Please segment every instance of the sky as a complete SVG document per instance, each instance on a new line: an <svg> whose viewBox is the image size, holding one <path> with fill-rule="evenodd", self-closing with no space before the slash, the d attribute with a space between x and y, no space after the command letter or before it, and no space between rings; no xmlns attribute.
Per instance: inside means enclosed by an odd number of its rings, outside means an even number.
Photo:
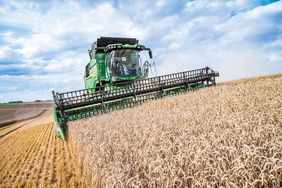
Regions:
<svg viewBox="0 0 282 188"><path fill-rule="evenodd" d="M20 0L0 0L0 102L5 102L19 100L28 101L52 99L51 91L70 91L83 88L84 67L89 61L88 50L93 42L101 36L124 37L131 37L139 39L139 43L151 48L153 52L154 60L158 75L200 68L208 66L214 70L219 71L220 75L217 81L224 81L256 76L282 73L282 2L275 0L144 0L96 0L88 1L84 0L70 1L66 0L56 1L33 0L28 1Z"/></svg>

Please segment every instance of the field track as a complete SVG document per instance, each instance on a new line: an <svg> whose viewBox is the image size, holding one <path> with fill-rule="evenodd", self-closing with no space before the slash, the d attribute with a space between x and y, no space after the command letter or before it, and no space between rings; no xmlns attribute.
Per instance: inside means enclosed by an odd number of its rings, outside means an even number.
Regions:
<svg viewBox="0 0 282 188"><path fill-rule="evenodd" d="M17 131L35 126L36 126L49 123L52 121L51 110L52 109L44 109L39 111L41 112L36 115L32 117L29 117L23 120L20 120L18 123L16 119L9 122L11 123L7 125L2 127L0 125L0 140L7 136L16 132Z"/></svg>
<svg viewBox="0 0 282 188"><path fill-rule="evenodd" d="M1 104L0 107L0 128L5 127L5 126L35 118L40 116L49 109L51 108L52 104L53 103L21 103L19 104L13 104L15 105L7 104Z"/></svg>

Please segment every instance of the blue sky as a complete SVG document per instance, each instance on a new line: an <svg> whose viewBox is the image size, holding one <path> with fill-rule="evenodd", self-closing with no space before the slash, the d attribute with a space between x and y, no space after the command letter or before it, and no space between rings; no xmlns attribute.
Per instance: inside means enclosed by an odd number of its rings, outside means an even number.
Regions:
<svg viewBox="0 0 282 188"><path fill-rule="evenodd" d="M83 70L89 59L87 51L95 39L101 36L137 37L141 43L152 48L156 67L159 75L208 66L220 72L220 81L277 73L282 73L282 2L270 0L183 0L176 1L170 0L142 1L138 0L78 1L19 1L10 1L0 1L0 102L6 102L14 100L32 101L38 99L51 99L51 90L65 91L83 88Z"/></svg>

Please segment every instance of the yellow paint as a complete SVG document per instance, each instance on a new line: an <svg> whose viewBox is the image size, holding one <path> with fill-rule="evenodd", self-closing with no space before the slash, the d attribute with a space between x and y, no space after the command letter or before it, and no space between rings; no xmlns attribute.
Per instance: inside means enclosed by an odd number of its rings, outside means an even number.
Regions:
<svg viewBox="0 0 282 188"><path fill-rule="evenodd" d="M96 77L97 75L97 70L95 71L89 75L92 77Z"/></svg>

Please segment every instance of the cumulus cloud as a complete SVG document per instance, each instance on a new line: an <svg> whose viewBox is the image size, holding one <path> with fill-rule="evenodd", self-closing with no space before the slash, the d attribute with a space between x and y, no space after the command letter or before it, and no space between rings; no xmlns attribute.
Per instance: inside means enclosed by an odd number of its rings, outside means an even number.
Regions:
<svg viewBox="0 0 282 188"><path fill-rule="evenodd" d="M0 46L0 59L3 60L7 59L12 56L13 52L13 51L10 47L6 46Z"/></svg>
<svg viewBox="0 0 282 188"><path fill-rule="evenodd" d="M182 24L169 32L163 39L169 44L164 51L167 51L166 55L162 56L162 63L159 68L162 73L167 73L171 70L179 71L184 68L188 68L202 67L206 65L219 70L221 74L220 80L228 80L265 74L269 74L282 71L281 58L281 47L278 46L281 39L281 23L272 18L282 14L282 3L278 2L265 6L261 6L241 12L235 15L230 14L237 6L237 4L231 4L220 1L199 3L192 1L187 4L183 12L187 12L192 15L190 20L186 20L180 17ZM203 10L208 7L212 9L205 12ZM196 12L201 12L197 17ZM275 46L272 50L270 46ZM227 13L225 8L229 9Z"/></svg>
<svg viewBox="0 0 282 188"><path fill-rule="evenodd" d="M225 1L217 0L210 1L206 0L199 1L181 0L177 2L170 0L165 1L159 0L155 2L149 1L110 1L53 1L49 2L27 1L5 1L0 4L0 26L5 29L0 29L0 86L1 90L0 101L16 100L19 95L19 100L51 99L50 90L64 91L83 88L83 70L89 59L87 51L93 41L102 36L137 37L141 42L154 50L154 60L159 74L163 74L208 66L220 71L221 80L227 80L278 72L282 71L281 59L282 55L281 37L282 26L281 22L282 12L282 5L281 1L273 3L264 1L254 0L250 1L240 0Z"/></svg>

